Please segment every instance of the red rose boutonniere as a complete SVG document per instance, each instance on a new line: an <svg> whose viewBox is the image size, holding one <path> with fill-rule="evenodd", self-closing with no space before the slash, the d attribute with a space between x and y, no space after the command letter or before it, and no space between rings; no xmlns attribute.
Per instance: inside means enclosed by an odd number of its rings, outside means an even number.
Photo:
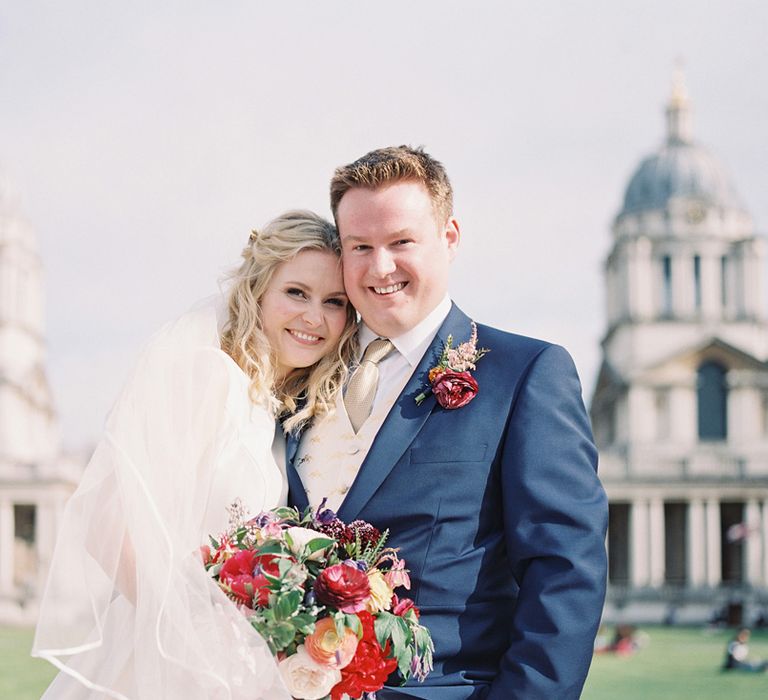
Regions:
<svg viewBox="0 0 768 700"><path fill-rule="evenodd" d="M452 336L449 335L442 351L438 364L429 371L429 386L415 398L417 405L424 401L430 393L434 394L438 403L445 409L454 409L462 407L471 401L478 394L479 386L470 371L475 370L477 361L491 350L485 348L477 349L477 328L473 321L470 339L454 348Z"/></svg>

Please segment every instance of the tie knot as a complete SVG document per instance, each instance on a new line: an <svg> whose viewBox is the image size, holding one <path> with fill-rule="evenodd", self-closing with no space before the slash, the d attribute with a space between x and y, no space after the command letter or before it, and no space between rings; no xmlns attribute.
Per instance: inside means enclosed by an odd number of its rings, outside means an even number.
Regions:
<svg viewBox="0 0 768 700"><path fill-rule="evenodd" d="M361 364L368 362L376 364L388 355L394 347L390 339L378 338L374 340L367 346L361 359Z"/></svg>

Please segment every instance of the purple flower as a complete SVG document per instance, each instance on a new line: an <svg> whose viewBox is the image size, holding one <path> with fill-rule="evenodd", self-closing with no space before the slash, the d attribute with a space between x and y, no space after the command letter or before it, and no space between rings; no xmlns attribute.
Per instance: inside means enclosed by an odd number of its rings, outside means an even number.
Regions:
<svg viewBox="0 0 768 700"><path fill-rule="evenodd" d="M329 524L337 519L336 513L330 509L325 507L328 498L324 498L318 508L314 519L319 523L323 525Z"/></svg>
<svg viewBox="0 0 768 700"><path fill-rule="evenodd" d="M249 524L254 524L257 528L262 529L271 524L279 522L279 519L275 513L268 511L264 511L250 520Z"/></svg>
<svg viewBox="0 0 768 700"><path fill-rule="evenodd" d="M355 568L359 571L363 571L364 572L368 570L368 565L365 561L361 560L356 560L348 559L342 562L344 565L349 566Z"/></svg>

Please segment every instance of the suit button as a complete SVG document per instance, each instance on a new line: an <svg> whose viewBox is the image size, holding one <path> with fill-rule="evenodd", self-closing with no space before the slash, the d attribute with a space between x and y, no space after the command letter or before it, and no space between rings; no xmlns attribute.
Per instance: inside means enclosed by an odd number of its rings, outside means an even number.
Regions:
<svg viewBox="0 0 768 700"><path fill-rule="evenodd" d="M356 446L353 445L348 448L348 454L351 455L355 455L359 453L360 451L360 447Z"/></svg>

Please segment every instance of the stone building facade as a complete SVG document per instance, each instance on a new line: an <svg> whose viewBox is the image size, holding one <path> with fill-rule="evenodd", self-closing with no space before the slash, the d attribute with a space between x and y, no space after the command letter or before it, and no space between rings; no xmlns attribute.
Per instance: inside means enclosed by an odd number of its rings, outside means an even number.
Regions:
<svg viewBox="0 0 768 700"><path fill-rule="evenodd" d="M21 624L35 621L37 601L54 544L57 525L66 499L73 490L80 468L59 454L58 426L45 366L43 298L43 274L35 235L22 213L18 199L6 184L0 187L0 622Z"/></svg>
<svg viewBox="0 0 768 700"><path fill-rule="evenodd" d="M666 139L659 149L639 164L626 189L623 205L613 224L612 246L605 262L607 328L602 344L603 359L591 407L594 432L601 454L600 472L609 497L609 592L605 619L635 621L703 621L725 609L733 622L752 622L768 601L768 329L764 301L764 241L756 235L752 220L719 161L692 138L690 101L679 76L666 109Z"/></svg>

